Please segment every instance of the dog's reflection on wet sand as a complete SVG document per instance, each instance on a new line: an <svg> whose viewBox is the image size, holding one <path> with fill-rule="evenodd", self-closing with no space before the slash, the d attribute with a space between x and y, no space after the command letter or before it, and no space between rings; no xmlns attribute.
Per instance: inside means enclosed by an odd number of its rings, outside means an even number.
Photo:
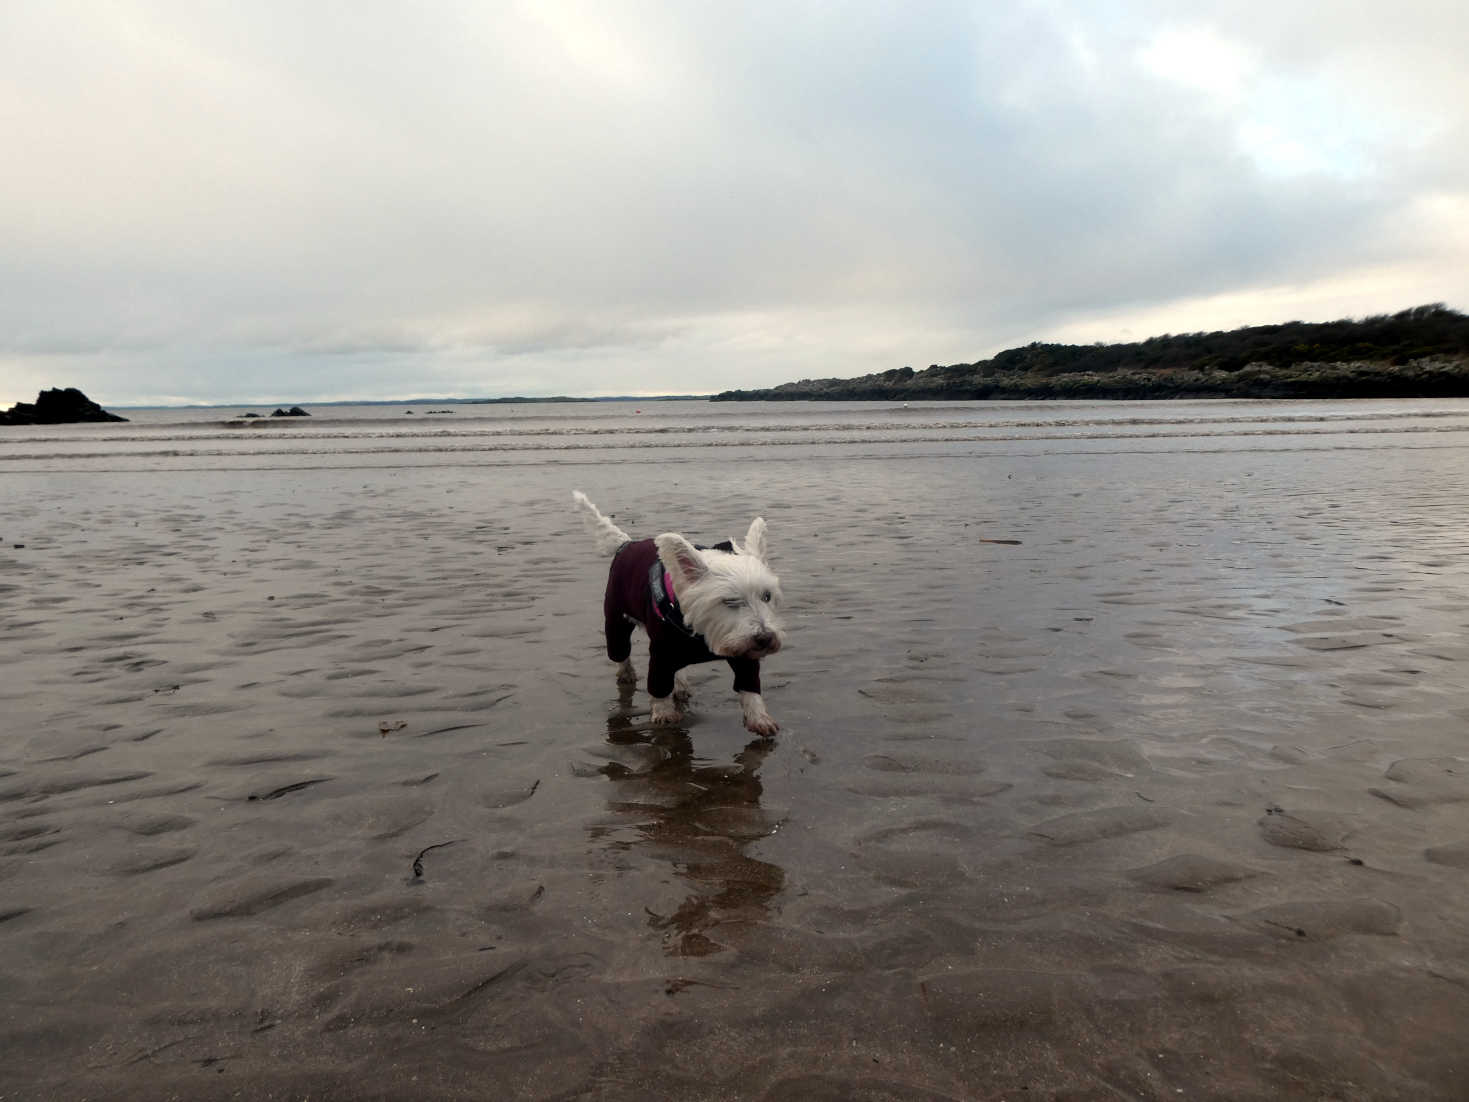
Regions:
<svg viewBox="0 0 1469 1102"><path fill-rule="evenodd" d="M614 760L600 770L614 783L608 808L635 821L640 841L670 860L694 890L670 915L648 911L650 926L663 931L667 953L678 956L704 956L724 951L732 934L768 918L772 901L784 885L784 870L745 853L751 843L774 832L779 823L761 807L760 765L777 744L772 739L753 739L727 764L704 763L695 758L692 739L682 727L652 727L629 714L632 692L628 689L621 709L608 719L608 742L635 752L640 761L634 767Z"/></svg>

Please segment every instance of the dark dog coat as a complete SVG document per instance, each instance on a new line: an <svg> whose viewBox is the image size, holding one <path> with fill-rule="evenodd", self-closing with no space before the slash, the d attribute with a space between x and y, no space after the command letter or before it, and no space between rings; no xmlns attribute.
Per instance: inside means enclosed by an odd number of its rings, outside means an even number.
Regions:
<svg viewBox="0 0 1469 1102"><path fill-rule="evenodd" d="M721 659L707 647L705 640L685 624L653 539L624 543L612 560L604 603L606 644L609 658L619 663L629 658L634 624L642 624L650 639L650 658L646 689L655 698L667 698L673 691L676 672L689 665ZM759 660L749 658L726 658L734 673L734 689L738 692L760 693ZM714 546L716 551L733 551L728 543Z"/></svg>

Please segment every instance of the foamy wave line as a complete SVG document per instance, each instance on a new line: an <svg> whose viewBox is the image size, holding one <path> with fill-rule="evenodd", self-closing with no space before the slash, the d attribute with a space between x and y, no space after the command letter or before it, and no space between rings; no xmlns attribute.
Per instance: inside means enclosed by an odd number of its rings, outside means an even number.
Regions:
<svg viewBox="0 0 1469 1102"><path fill-rule="evenodd" d="M1458 419L1469 429L1469 411L1391 411L1346 413L1270 414L1235 416L1084 418L924 420L890 420L834 425L827 421L780 424L692 424L684 417L678 423L607 426L565 424L522 427L497 423L496 427L461 426L426 429L403 427L374 431L356 427L299 429L294 422L284 430L290 435L241 435L237 426L212 427L188 432L131 431L122 427L110 434L87 437L98 443L187 443L217 440L324 441L351 439L378 440L421 440L483 438L501 440L595 436L698 436L704 434L754 433L788 435L827 432L885 432L894 431L937 432L1042 429L1066 430L1091 428L1177 426L1197 435L1197 426L1272 425L1293 426L1281 431L1309 431L1295 426ZM29 436L14 442L18 444L76 444L76 436ZM1414 431L1395 427L1381 431ZM1329 428L1325 431L1367 431ZM1428 432L1441 426L1424 426Z"/></svg>
<svg viewBox="0 0 1469 1102"><path fill-rule="evenodd" d="M98 459L113 457L150 458L239 458L304 455L427 454L584 451L633 449L742 448L777 446L784 448L852 444L883 444L1049 442L1247 437L1402 435L1469 432L1468 425L1443 425L1326 427L1234 428L1217 431L1079 432L1036 434L972 431L956 434L937 433L857 435L850 431L811 433L800 439L766 439L767 429L758 430L758 435L724 439L693 438L658 440L646 439L518 443L509 441L429 444L417 443L401 447L384 446L323 448L296 447L192 448L151 449L116 447L85 451L22 452L0 455L0 463Z"/></svg>
<svg viewBox="0 0 1469 1102"><path fill-rule="evenodd" d="M644 464L651 461L630 450L623 453L598 455L518 452L466 452L457 457L412 462L394 460L400 453L368 452L360 461L334 462L327 461L217 465L180 465L56 467L27 468L7 471L0 467L0 475L83 473L98 475L123 474L173 474L229 472L370 471L396 471L487 468L620 466ZM990 450L876 451L847 451L822 454L817 459L882 462L920 460L1045 458L1058 455L1113 457L1121 456L1242 455L1241 448L1188 446L1163 449L1142 447ZM1379 450L1375 444L1344 442L1328 444L1300 443L1250 448L1244 454L1272 455L1283 454L1368 452ZM1455 443L1404 443L1392 447L1409 452L1461 449L1464 445ZM701 456L674 453L655 460L661 467L670 464L698 465ZM768 457L749 453L721 457L724 462L759 462ZM410 459L415 453L401 453L402 460ZM374 458L387 458L387 462L370 462ZM320 453L323 460L332 453Z"/></svg>

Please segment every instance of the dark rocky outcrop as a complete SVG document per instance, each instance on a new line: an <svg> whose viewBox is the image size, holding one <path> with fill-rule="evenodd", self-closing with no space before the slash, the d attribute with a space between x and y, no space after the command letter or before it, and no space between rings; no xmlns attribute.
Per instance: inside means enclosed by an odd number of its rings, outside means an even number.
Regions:
<svg viewBox="0 0 1469 1102"><path fill-rule="evenodd" d="M272 417L305 417L311 415L299 406L293 406L288 410L277 408L269 415Z"/></svg>
<svg viewBox="0 0 1469 1102"><path fill-rule="evenodd" d="M129 419L108 412L78 389L69 387L64 389L53 388L40 392L35 403L18 403L7 411L0 411L0 425L44 425L87 422L124 422Z"/></svg>

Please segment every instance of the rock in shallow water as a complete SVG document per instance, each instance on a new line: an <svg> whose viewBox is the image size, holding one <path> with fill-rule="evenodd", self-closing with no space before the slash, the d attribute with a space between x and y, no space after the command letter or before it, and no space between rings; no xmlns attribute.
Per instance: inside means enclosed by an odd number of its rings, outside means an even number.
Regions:
<svg viewBox="0 0 1469 1102"><path fill-rule="evenodd" d="M90 422L126 422L126 418L108 412L78 389L69 387L64 389L53 388L39 392L36 403L16 403L9 411L0 411L0 425L38 425Z"/></svg>

